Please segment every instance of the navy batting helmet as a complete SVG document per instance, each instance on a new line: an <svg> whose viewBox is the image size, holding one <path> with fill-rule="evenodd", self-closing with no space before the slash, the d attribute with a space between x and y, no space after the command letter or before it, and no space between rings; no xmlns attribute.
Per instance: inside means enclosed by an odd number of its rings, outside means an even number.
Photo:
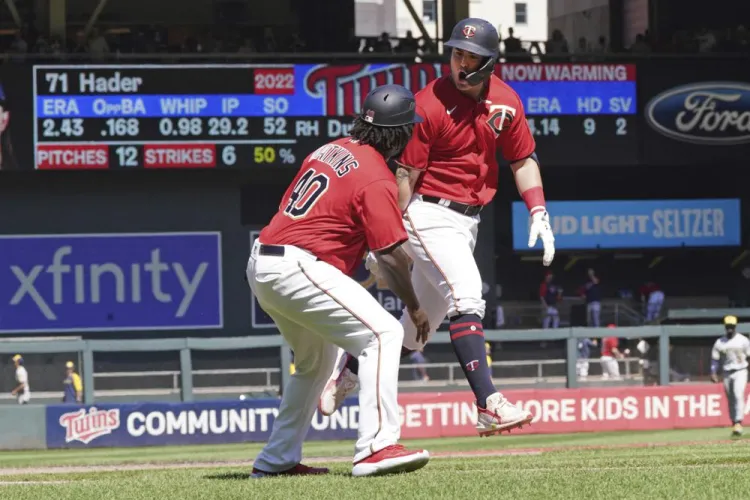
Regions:
<svg viewBox="0 0 750 500"><path fill-rule="evenodd" d="M412 92L401 85L390 84L375 88L366 96L362 109L361 118L372 125L384 127L395 127L424 121L416 112L415 98Z"/></svg>
<svg viewBox="0 0 750 500"><path fill-rule="evenodd" d="M464 78L470 85L477 85L490 76L499 57L499 38L495 27L487 21L479 18L468 18L459 22L453 29L449 40L443 45L473 53L486 58L478 70L465 76Z"/></svg>

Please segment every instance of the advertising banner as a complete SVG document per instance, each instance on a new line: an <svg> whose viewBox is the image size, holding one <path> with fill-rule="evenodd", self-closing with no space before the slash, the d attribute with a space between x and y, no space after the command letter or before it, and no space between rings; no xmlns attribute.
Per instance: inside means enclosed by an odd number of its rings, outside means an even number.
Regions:
<svg viewBox="0 0 750 500"><path fill-rule="evenodd" d="M641 115L646 124L642 128L643 155L642 162L648 165L744 165L750 152L750 79L745 62L719 56L715 58L702 58L698 61L687 58L665 60L659 59L645 60L639 63L639 100L643 107Z"/></svg>
<svg viewBox="0 0 750 500"><path fill-rule="evenodd" d="M552 201L547 203L557 249L606 249L735 246L741 245L740 199L696 199L690 200L577 201ZM528 211L523 202L514 202L512 208L513 244L514 250L528 250ZM541 240L536 246L541 249Z"/></svg>
<svg viewBox="0 0 750 500"><path fill-rule="evenodd" d="M109 447L250 442L265 441L269 437L279 404L278 399L259 399L176 403L106 404L91 406L55 405L46 407L47 448ZM530 411L535 416L532 425L512 431L519 434L705 428L729 425L728 409L722 386L715 384L696 385L570 389L510 390L503 393L510 401ZM399 396L403 439L475 436L476 409L470 391L440 393L406 393ZM311 440L356 439L359 411L356 398L350 398L333 416L325 417L315 412L307 438ZM745 406L745 414L750 413L750 391Z"/></svg>
<svg viewBox="0 0 750 500"><path fill-rule="evenodd" d="M12 333L152 330L221 328L223 324L221 256L221 234L217 232L193 232L189 233L77 234L42 235L0 235L0 333Z"/></svg>

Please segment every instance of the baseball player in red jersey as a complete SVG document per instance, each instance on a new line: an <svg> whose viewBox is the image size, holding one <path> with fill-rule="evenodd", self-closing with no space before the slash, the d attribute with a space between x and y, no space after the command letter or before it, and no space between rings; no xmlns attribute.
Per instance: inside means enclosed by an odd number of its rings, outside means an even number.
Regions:
<svg viewBox="0 0 750 500"><path fill-rule="evenodd" d="M260 305L271 317L295 354L296 372L286 386L269 441L255 461L252 476L322 474L329 470L301 465L303 441L311 423L320 394L334 366L338 346L360 360L360 418L352 474L358 476L414 471L424 466L430 458L425 450L410 451L397 444L400 434L399 411L397 401L399 360L403 339L403 326L351 277L368 247L376 255L382 274L391 289L403 300L420 336L426 338L430 330L427 314L422 310L409 278L409 260L402 246L408 238L401 221L395 177L386 164L388 158L399 154L408 142L415 122L422 121L415 111L414 95L399 85L387 85L374 90L365 98L363 114L355 119L350 138L339 139L317 149L303 161L301 169L286 192L276 214L253 246L247 269L248 282Z"/></svg>
<svg viewBox="0 0 750 500"><path fill-rule="evenodd" d="M510 403L495 389L485 357L482 322L485 312L480 273L473 257L481 211L493 198L497 190L498 176L497 151L510 163L518 189L530 212L530 248L541 238L544 246L543 265L550 266L554 256L554 239L549 222L533 136L528 126L520 96L492 73L498 57L497 31L488 21L469 17L457 24L446 46L452 47L450 73L429 84L416 95L418 113L424 117L424 122L415 126L413 137L398 161L399 204L404 211L404 224L409 235L409 245L405 247L414 263L412 281L434 331L447 314L450 320L450 333L452 345L475 397L478 411L477 431L482 436L498 433L531 423L532 415ZM330 415L356 385L357 360L342 354L318 404L321 412ZM400 318L405 330L404 346L407 351L421 348L424 344L407 314ZM377 263L368 257L370 271L377 272Z"/></svg>

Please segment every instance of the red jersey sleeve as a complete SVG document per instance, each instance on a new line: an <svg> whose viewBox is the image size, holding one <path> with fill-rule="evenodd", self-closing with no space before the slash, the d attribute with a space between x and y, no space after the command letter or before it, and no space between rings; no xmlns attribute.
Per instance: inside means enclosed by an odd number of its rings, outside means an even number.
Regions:
<svg viewBox="0 0 750 500"><path fill-rule="evenodd" d="M546 283L542 283L540 286L539 291L539 295L542 299L543 298L546 296L547 292L547 287Z"/></svg>
<svg viewBox="0 0 750 500"><path fill-rule="evenodd" d="M408 239L403 223L400 208L399 210L397 187L394 181L384 180L378 180L368 185L361 190L357 198L356 212L363 225L368 246L371 251L379 251L403 242Z"/></svg>
<svg viewBox="0 0 750 500"><path fill-rule="evenodd" d="M502 132L497 139L497 143L502 153L503 158L510 163L527 158L535 151L536 144L527 122L522 102L516 94L517 103L516 106L516 113L508 129Z"/></svg>
<svg viewBox="0 0 750 500"><path fill-rule="evenodd" d="M424 121L415 125L412 136L397 163L410 168L422 170L426 169L428 161L430 149L435 139L435 135L438 128L438 124L432 122L436 119L429 117L422 106L417 105L417 114L425 119Z"/></svg>

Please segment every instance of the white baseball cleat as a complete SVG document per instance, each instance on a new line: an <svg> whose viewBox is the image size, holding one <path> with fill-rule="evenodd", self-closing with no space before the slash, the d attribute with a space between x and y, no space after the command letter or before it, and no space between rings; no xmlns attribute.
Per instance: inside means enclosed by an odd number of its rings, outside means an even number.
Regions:
<svg viewBox="0 0 750 500"><path fill-rule="evenodd" d="M388 474L412 472L422 468L429 462L429 453L425 450L408 450L401 445L395 445L391 445L354 464L352 474L354 477L375 476Z"/></svg>
<svg viewBox="0 0 750 500"><path fill-rule="evenodd" d="M486 401L486 409L482 409L477 406L478 414L478 418L476 427L478 432L481 437L497 434L530 424L533 418L530 412L523 410L512 404L498 392L488 397Z"/></svg>
<svg viewBox="0 0 750 500"><path fill-rule="evenodd" d="M319 399L318 410L322 415L329 416L333 414L340 407L344 400L358 388L358 376L351 372L346 366L348 361L352 356L342 350L343 354L339 356L332 374L322 392Z"/></svg>

